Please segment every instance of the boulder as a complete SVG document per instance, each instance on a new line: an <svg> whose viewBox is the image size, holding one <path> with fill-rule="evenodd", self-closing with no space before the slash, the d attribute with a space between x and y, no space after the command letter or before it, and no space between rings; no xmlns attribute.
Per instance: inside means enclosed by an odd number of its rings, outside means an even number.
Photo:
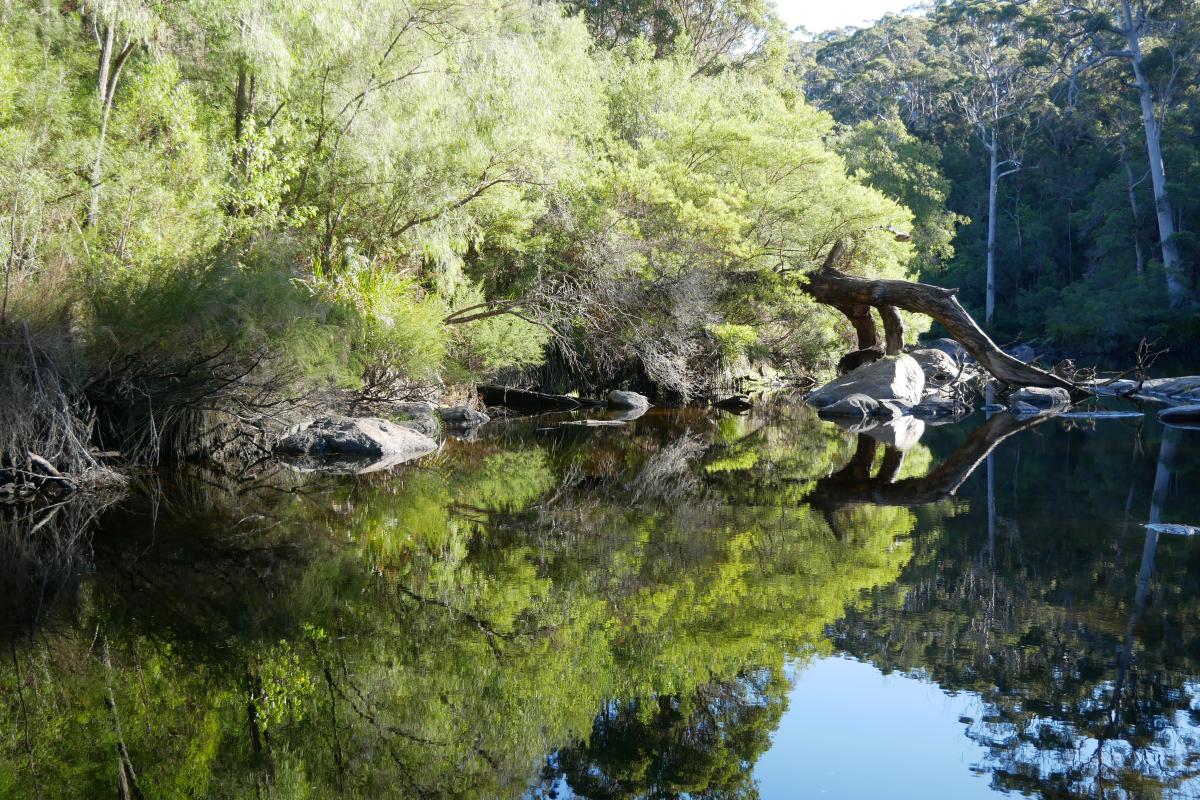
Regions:
<svg viewBox="0 0 1200 800"><path fill-rule="evenodd" d="M879 412L880 402L859 392L839 399L820 408L819 414L824 417L856 418L861 419L875 416Z"/></svg>
<svg viewBox="0 0 1200 800"><path fill-rule="evenodd" d="M1177 402L1200 402L1200 376L1185 376L1183 377L1152 379L1145 381L1141 389L1142 393L1171 399Z"/></svg>
<svg viewBox="0 0 1200 800"><path fill-rule="evenodd" d="M1051 409L1068 407L1072 404L1069 392L1062 388L1023 387L1010 393L1008 397L1010 405L1016 403L1025 403L1040 409Z"/></svg>
<svg viewBox="0 0 1200 800"><path fill-rule="evenodd" d="M969 363L974 360L963 346L956 340L949 338L941 338L929 343L927 349L934 349L939 350L949 356L952 362L961 361L965 363Z"/></svg>
<svg viewBox="0 0 1200 800"><path fill-rule="evenodd" d="M860 393L850 395L820 409L819 414L824 417L863 418L892 419L904 415L904 409L891 401L879 400Z"/></svg>
<svg viewBox="0 0 1200 800"><path fill-rule="evenodd" d="M641 394L630 391L613 390L607 394L608 407L615 409L642 410L649 408L650 403L647 397Z"/></svg>
<svg viewBox="0 0 1200 800"><path fill-rule="evenodd" d="M1169 407L1162 409L1158 414L1158 418L1163 424L1175 426L1185 426L1189 427L1200 426L1200 404Z"/></svg>
<svg viewBox="0 0 1200 800"><path fill-rule="evenodd" d="M840 359L837 365L838 374L841 375L851 371L865 364L872 363L880 359L884 356L884 350L880 347L872 347L856 350L848 353Z"/></svg>
<svg viewBox="0 0 1200 800"><path fill-rule="evenodd" d="M924 418L953 417L966 409L955 399L941 395L931 395L924 398L911 412L915 416Z"/></svg>
<svg viewBox="0 0 1200 800"><path fill-rule="evenodd" d="M964 370L960 370L959 366L952 357L940 349L929 348L925 349L912 350L909 354L921 367L925 375L926 386L944 386L951 383L960 377L966 377L968 373Z"/></svg>
<svg viewBox="0 0 1200 800"><path fill-rule="evenodd" d="M490 421L490 417L484 413L465 406L451 406L437 409L437 413L443 423L450 427L461 428L470 428L477 427Z"/></svg>
<svg viewBox="0 0 1200 800"><path fill-rule="evenodd" d="M389 419L399 425L416 431L430 438L438 438L441 433L441 428L435 415L435 410L432 404L424 402L397 402L386 405L386 413Z"/></svg>
<svg viewBox="0 0 1200 800"><path fill-rule="evenodd" d="M389 457L389 463L415 458L437 449L437 443L431 438L415 430L384 419L371 417L330 417L317 418L308 426L286 436L276 447L277 452L296 455L365 457L370 458Z"/></svg>
<svg viewBox="0 0 1200 800"><path fill-rule="evenodd" d="M806 402L820 409L855 394L861 394L876 400L887 400L905 407L916 406L921 400L925 384L925 375L917 361L907 354L887 356L873 363L864 365L818 388L806 396Z"/></svg>
<svg viewBox="0 0 1200 800"><path fill-rule="evenodd" d="M1035 406L1023 401L1017 401L1010 404L1008 410L1013 414L1020 417L1033 416L1043 413L1044 409Z"/></svg>
<svg viewBox="0 0 1200 800"><path fill-rule="evenodd" d="M1121 379L1109 382L1099 381L1092 384L1091 388L1099 394L1126 395L1135 392L1140 396L1165 399L1178 403L1200 403L1200 376L1183 376L1172 378L1159 378L1146 380L1139 385L1137 381L1129 379Z"/></svg>
<svg viewBox="0 0 1200 800"><path fill-rule="evenodd" d="M1017 344L1003 349L1007 354L1025 363L1031 363L1037 358L1038 354L1036 350L1030 344Z"/></svg>
<svg viewBox="0 0 1200 800"><path fill-rule="evenodd" d="M1111 382L1105 381L1095 381L1089 387L1098 394L1113 395L1124 395L1129 393L1137 388L1137 382L1129 379L1119 379Z"/></svg>

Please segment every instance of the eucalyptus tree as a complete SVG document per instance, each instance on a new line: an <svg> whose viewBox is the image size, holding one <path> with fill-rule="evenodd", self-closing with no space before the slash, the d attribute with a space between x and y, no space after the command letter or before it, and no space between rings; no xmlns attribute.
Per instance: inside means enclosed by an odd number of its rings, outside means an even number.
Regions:
<svg viewBox="0 0 1200 800"><path fill-rule="evenodd" d="M934 19L935 43L951 47L962 73L946 87L953 103L965 123L971 127L987 156L987 234L985 322L992 323L995 309L997 202L1000 180L1024 169L1023 152L1031 123L1030 111L1040 95L1042 84L1023 56L1032 39L1015 4L999 5L989 0L942 5Z"/></svg>
<svg viewBox="0 0 1200 800"><path fill-rule="evenodd" d="M1171 104L1184 89L1189 68L1200 50L1200 16L1195 5L1187 0L1057 0L1048 4L1048 10L1062 21L1063 60L1072 78L1114 60L1128 65L1131 86L1137 94L1152 186L1168 300L1173 308L1184 304L1190 298L1177 236L1176 211L1171 201L1162 148L1162 128Z"/></svg>
<svg viewBox="0 0 1200 800"><path fill-rule="evenodd" d="M102 0L85 3L81 9L84 24L90 31L98 49L96 81L96 97L99 119L94 155L90 175L90 197L86 219L88 227L96 225L100 213L101 191L105 145L117 89L126 64L139 48L147 44L158 34L161 21L156 3L137 0Z"/></svg>

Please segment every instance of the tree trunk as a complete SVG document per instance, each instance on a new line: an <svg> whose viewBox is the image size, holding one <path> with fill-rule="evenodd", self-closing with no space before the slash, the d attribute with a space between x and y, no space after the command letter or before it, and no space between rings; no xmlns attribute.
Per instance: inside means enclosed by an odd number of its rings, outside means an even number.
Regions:
<svg viewBox="0 0 1200 800"><path fill-rule="evenodd" d="M124 64L134 47L134 43L131 37L127 37L121 50L114 56L115 29L111 26L105 26L103 31L97 31L96 37L101 47L98 64L97 93L101 116L96 149L90 179L90 196L86 223L86 227L94 227L98 221L101 193L100 189L103 178L102 165L108 127L112 109L115 90Z"/></svg>
<svg viewBox="0 0 1200 800"><path fill-rule="evenodd" d="M1133 14L1128 0L1123 0L1122 8L1125 19L1125 32L1130 54L1129 59L1138 90L1149 163L1169 303L1170 307L1177 307L1186 302L1188 292L1182 276L1181 260L1175 238L1175 227L1173 209L1167 189L1161 146L1161 133L1155 113L1152 87L1142 68L1142 55L1140 45L1140 34L1134 24Z"/></svg>
<svg viewBox="0 0 1200 800"><path fill-rule="evenodd" d="M885 304L878 307L885 332L885 351L887 355L895 355L903 351L904 335L903 322L895 306Z"/></svg>
<svg viewBox="0 0 1200 800"><path fill-rule="evenodd" d="M825 267L807 276L806 291L818 301L839 309L863 305L882 308L891 307L928 315L938 322L992 375L1002 383L1015 386L1057 387L1076 392L1080 389L1071 382L1025 363L1003 352L977 324L956 299L957 290L901 280L871 280L845 274L827 265L837 261L831 258Z"/></svg>
<svg viewBox="0 0 1200 800"><path fill-rule="evenodd" d="M1136 270L1138 275L1144 274L1145 264L1145 258L1141 246L1139 229L1140 225L1140 212L1135 191L1136 187L1131 167L1127 158L1124 136L1122 135L1119 140L1120 152L1120 159L1125 172L1127 187L1127 194L1133 220L1132 235L1136 261Z"/></svg>
<svg viewBox="0 0 1200 800"><path fill-rule="evenodd" d="M86 223L89 228L95 226L99 213L103 154L111 109L111 99L108 91L114 35L112 26L106 26L103 32L98 68L97 89L101 115L96 151L90 177L90 196Z"/></svg>
<svg viewBox="0 0 1200 800"><path fill-rule="evenodd" d="M987 240L986 274L985 323L990 325L993 320L995 301L995 269L996 223L998 185L998 169L996 133L994 127L990 134L990 143L987 147L989 155L988 223Z"/></svg>
<svg viewBox="0 0 1200 800"><path fill-rule="evenodd" d="M877 347L879 343L877 329L871 314L870 306L862 304L852 304L848 305L833 305L849 319L856 332L858 350Z"/></svg>
<svg viewBox="0 0 1200 800"><path fill-rule="evenodd" d="M234 117L234 155L235 166L244 173L248 170L249 150L244 138L246 123L252 112L256 85L255 75L243 64L238 67L237 82L235 92Z"/></svg>

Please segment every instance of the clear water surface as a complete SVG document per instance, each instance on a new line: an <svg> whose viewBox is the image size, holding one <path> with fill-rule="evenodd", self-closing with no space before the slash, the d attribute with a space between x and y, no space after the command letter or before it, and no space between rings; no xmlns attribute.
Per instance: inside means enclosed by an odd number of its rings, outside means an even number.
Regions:
<svg viewBox="0 0 1200 800"><path fill-rule="evenodd" d="M820 420L805 406L778 397L747 416L665 408L615 426L575 426L570 415L495 422L411 466L353 477L313 476L268 463L237 475L190 467L144 478L119 502L79 501L44 510L0 512L0 582L6 652L0 663L0 797L457 798L975 798L1004 795L1055 798L1181 798L1200 794L1200 540L1154 524L1200 524L1200 432L1161 428L1151 413L1137 419L1019 421L1005 414L942 426L848 430Z"/></svg>

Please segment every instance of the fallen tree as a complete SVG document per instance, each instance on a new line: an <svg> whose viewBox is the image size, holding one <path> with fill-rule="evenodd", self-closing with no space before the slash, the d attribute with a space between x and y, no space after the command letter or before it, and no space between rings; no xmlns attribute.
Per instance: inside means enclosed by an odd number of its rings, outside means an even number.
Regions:
<svg viewBox="0 0 1200 800"><path fill-rule="evenodd" d="M957 290L902 280L873 280L847 274L836 268L848 256L845 240L836 243L820 269L807 275L804 288L813 298L840 311L849 319L855 329L860 350L880 346L878 334L871 312L872 307L878 311L884 327L884 352L889 355L902 352L904 328L898 309L927 315L942 325L953 339L957 341L998 381L1011 386L1030 386L1067 389L1073 393L1087 393L1075 383L1026 363L1002 351L979 326L956 299Z"/></svg>

